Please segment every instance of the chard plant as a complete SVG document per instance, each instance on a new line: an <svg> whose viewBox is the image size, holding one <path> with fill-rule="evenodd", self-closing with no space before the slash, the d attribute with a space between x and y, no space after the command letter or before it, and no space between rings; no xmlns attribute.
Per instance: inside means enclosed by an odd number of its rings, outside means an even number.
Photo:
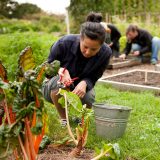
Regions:
<svg viewBox="0 0 160 160"><path fill-rule="evenodd" d="M21 52L18 63L18 68L16 81L12 82L8 81L6 71L1 62L0 65L0 93L1 91L0 99L0 103L4 110L4 114L2 123L0 126L0 148L2 148L0 151L0 159L7 159L8 155L14 154L14 159L35 160L37 157L40 143L44 134L45 126L44 120L46 116L43 109L44 108L43 97L41 93L40 86L40 82L42 78L44 73L41 71L45 68L41 67L36 74L36 70L33 70L35 66L34 60L32 56L32 51L30 47L28 47Z"/></svg>
<svg viewBox="0 0 160 160"><path fill-rule="evenodd" d="M68 132L73 141L75 145L75 148L69 153L69 157L71 157L71 158L79 156L82 150L85 146L87 141L88 133L89 122L90 118L93 113L94 112L90 109L88 109L87 110L86 105L82 105L82 104L78 96L69 91L62 89L61 90L60 88L59 93L62 97L59 99L59 103L64 107L65 107L66 116L67 122L67 126ZM77 115L77 116L81 117L81 124L78 124L78 125L75 130L75 133L73 133L72 129L71 129L69 121L69 116L68 118L69 113L73 116Z"/></svg>

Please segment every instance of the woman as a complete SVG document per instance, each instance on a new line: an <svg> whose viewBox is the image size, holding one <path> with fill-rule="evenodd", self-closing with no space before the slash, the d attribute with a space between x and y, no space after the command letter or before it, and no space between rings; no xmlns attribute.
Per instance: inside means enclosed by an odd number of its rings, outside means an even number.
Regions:
<svg viewBox="0 0 160 160"><path fill-rule="evenodd" d="M59 75L50 79L43 85L42 91L44 96L47 100L55 105L60 116L61 120L61 124L65 127L66 123L65 109L57 102L59 97L57 94L58 90L57 81L59 81L59 76L61 77L61 82L65 84L69 84L72 80L72 78L78 77L78 79L71 85L75 87L70 87L70 90L74 93L79 96L83 104L87 104L87 107L91 108L94 101L95 96L94 89L93 89L96 82L102 75L105 69L109 62L109 59L111 55L111 49L104 43L105 39L105 30L100 23L94 22L87 22L83 24L82 23L81 28L80 35L67 35L61 38L55 43L52 45L49 57L48 58L48 64L55 60L59 60L61 68L59 70Z"/></svg>
<svg viewBox="0 0 160 160"><path fill-rule="evenodd" d="M115 57L119 57L119 51L120 49L119 40L121 36L121 34L119 30L112 24L108 24L104 22L102 22L102 17L101 13L98 13L92 12L88 14L86 21L90 21L99 23L105 28L106 32L105 35L106 33L106 39L105 41L112 50L112 55Z"/></svg>

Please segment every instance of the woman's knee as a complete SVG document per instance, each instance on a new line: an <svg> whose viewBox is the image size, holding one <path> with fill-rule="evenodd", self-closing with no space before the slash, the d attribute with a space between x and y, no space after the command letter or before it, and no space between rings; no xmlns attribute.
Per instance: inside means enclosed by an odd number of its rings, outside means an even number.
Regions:
<svg viewBox="0 0 160 160"><path fill-rule="evenodd" d="M95 102L95 94L94 89L91 89L91 90L87 92L83 98L81 99L82 103L82 104L86 104L87 106L87 108L91 108L93 103Z"/></svg>

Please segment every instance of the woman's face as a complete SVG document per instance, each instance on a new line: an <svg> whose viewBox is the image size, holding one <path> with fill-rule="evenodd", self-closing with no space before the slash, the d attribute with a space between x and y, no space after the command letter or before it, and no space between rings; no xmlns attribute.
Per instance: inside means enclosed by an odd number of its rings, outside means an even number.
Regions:
<svg viewBox="0 0 160 160"><path fill-rule="evenodd" d="M99 51L101 47L101 45L99 41L97 40L93 40L85 36L86 37L81 38L80 43L80 49L84 57L89 58L96 55Z"/></svg>

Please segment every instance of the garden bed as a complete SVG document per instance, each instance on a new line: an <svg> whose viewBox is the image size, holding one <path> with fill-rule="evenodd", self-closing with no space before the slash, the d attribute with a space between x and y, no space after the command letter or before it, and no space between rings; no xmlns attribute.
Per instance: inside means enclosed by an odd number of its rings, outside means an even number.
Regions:
<svg viewBox="0 0 160 160"><path fill-rule="evenodd" d="M125 67L129 67L139 65L143 63L149 63L150 61L150 56L147 54L141 63L140 59L133 57L135 56L130 55L127 57L128 58L124 60L120 58L117 58L111 59L109 64L107 68L110 69L116 69Z"/></svg>
<svg viewBox="0 0 160 160"><path fill-rule="evenodd" d="M68 157L68 155L71 151L74 148L70 146L55 147L51 145L50 145L42 152L44 153L40 153L38 157L38 160L68 160L72 159ZM76 158L73 159L75 160L89 160L94 157L94 151L88 149L84 149L82 154L80 154L82 155Z"/></svg>
<svg viewBox="0 0 160 160"><path fill-rule="evenodd" d="M133 59L124 59L126 60L118 59L114 59L116 60L112 60L108 66L107 68L110 69L115 69L119 68L132 66L141 64L142 63Z"/></svg>
<svg viewBox="0 0 160 160"><path fill-rule="evenodd" d="M129 71L118 74L113 75L101 78L99 81L99 83L111 84L112 86L122 90L131 90L138 91L147 90L151 90L160 93L160 72L155 71L143 70L131 70L133 71Z"/></svg>

